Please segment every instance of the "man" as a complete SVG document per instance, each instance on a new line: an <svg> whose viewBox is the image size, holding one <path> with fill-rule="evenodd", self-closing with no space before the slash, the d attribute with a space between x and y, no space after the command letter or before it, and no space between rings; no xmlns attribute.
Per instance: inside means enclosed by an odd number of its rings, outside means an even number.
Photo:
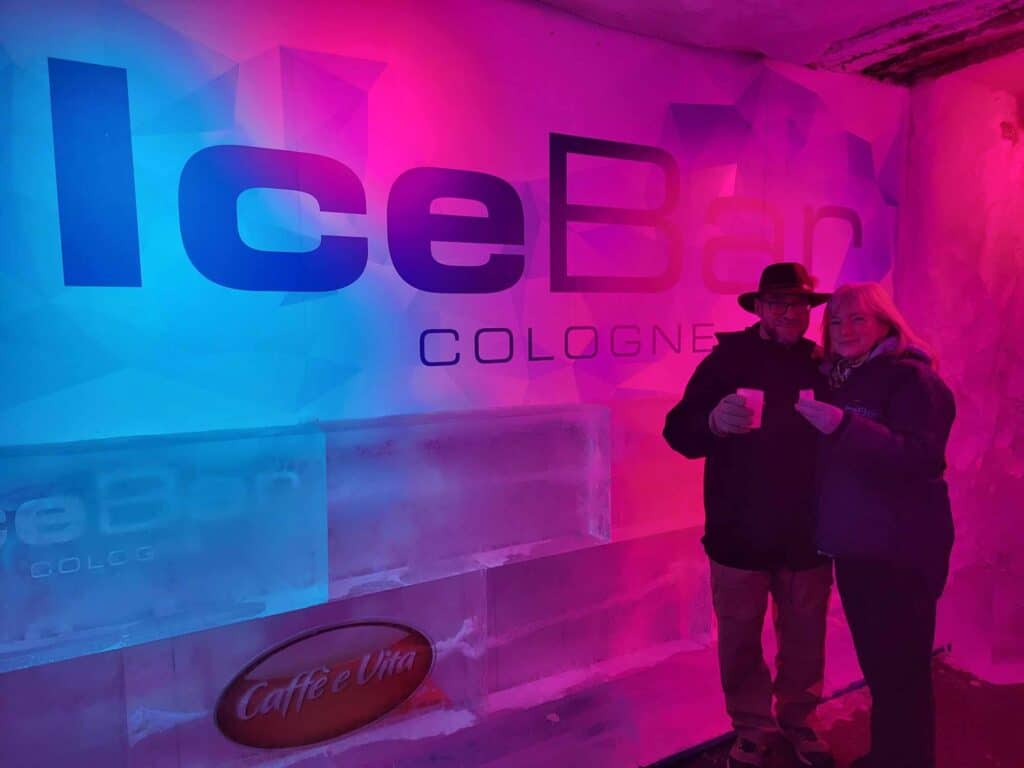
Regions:
<svg viewBox="0 0 1024 768"><path fill-rule="evenodd" d="M828 748L807 724L819 700L823 683L825 627L832 578L831 563L817 554L815 546L814 473L817 434L794 409L801 390L823 391L826 382L819 370L820 352L804 335L809 325L810 309L828 301L828 294L816 293L806 269L799 263L777 263L764 268L757 291L739 295L739 305L760 318L758 323L741 332L715 334L719 342L695 370L682 399L667 415L663 435L672 448L688 458L707 458L704 471L705 533L703 543L710 560L712 599L718 625L718 657L727 710L737 736L726 764L731 768L757 768L764 765L767 752L781 729L802 764L816 768L835 765ZM778 642L777 675L773 682L764 659L761 638L769 593L773 602L773 618ZM736 392L739 387L764 391L761 426L755 425L755 405Z"/></svg>

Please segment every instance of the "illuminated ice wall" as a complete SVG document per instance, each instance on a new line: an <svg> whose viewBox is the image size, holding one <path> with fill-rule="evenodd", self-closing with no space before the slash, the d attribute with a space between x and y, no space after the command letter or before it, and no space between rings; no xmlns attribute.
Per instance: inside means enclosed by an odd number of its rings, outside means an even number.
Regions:
<svg viewBox="0 0 1024 768"><path fill-rule="evenodd" d="M891 279L905 148L905 90L750 58L667 46L520 3L447 0L435 3L5 3L0 22L0 260L0 447L0 573L18 586L3 624L0 708L19 723L7 753L47 766L84 753L97 764L142 766L296 764L358 755L358 765L415 765L434 756L474 765L563 764L549 751L514 760L538 735L521 724L538 708L585 692L584 720L545 710L541 727L595 765L652 761L723 731L704 558L700 550L700 465L675 456L660 440L661 421L718 331L751 323L734 301L770 260L802 260L827 290L841 280ZM829 690L857 677L839 612L834 612ZM273 744L253 745L253 719L281 717ZM73 700L58 707L70 738L49 739L59 697Z"/></svg>
<svg viewBox="0 0 1024 768"><path fill-rule="evenodd" d="M806 261L827 288L839 278L881 278L891 267L904 96L900 90L737 57L685 50L584 26L562 15L500 3L321 3L292 14L286 5L76 2L6 2L2 21L3 284L4 365L0 401L0 444L290 424L305 421L503 405L626 399L677 392L716 329L747 321L731 296L775 257Z"/></svg>
<svg viewBox="0 0 1024 768"><path fill-rule="evenodd" d="M910 319L938 348L941 372L953 388L959 410L948 450L950 487L957 533L949 585L939 608L940 637L952 644L952 660L980 677L999 683L1024 682L1024 533L1024 358L1020 341L1024 326L1024 199L1020 181L1024 165L1019 98L1024 91L1020 53L972 67L913 89L911 99L915 129L908 160L908 201L901 218L900 259L894 274L898 300Z"/></svg>

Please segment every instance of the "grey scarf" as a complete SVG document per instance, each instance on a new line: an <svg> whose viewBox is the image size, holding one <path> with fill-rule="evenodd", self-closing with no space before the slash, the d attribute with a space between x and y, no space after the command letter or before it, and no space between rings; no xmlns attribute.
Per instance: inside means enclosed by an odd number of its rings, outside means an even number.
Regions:
<svg viewBox="0 0 1024 768"><path fill-rule="evenodd" d="M880 342L867 354L855 360L839 357L834 360L828 373L830 388L839 389L845 384L852 371L875 357L894 351L898 343L896 337L887 337Z"/></svg>

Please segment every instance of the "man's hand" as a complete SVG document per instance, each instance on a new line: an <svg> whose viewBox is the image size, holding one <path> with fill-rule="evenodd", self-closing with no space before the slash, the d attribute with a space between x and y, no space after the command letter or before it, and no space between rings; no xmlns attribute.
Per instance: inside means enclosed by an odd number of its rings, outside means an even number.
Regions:
<svg viewBox="0 0 1024 768"><path fill-rule="evenodd" d="M723 398L709 414L709 425L713 433L722 436L730 434L744 434L751 431L753 422L754 412L745 406L745 399L741 396L734 393Z"/></svg>
<svg viewBox="0 0 1024 768"><path fill-rule="evenodd" d="M840 425L844 416L844 410L830 404L810 399L800 399L795 406L796 411L821 432L826 435L832 434Z"/></svg>

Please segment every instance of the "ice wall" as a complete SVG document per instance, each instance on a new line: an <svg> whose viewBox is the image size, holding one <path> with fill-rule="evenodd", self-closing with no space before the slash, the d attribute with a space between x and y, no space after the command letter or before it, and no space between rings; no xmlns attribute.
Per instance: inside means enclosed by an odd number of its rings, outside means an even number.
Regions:
<svg viewBox="0 0 1024 768"><path fill-rule="evenodd" d="M12 510L18 550L5 560L10 594L5 626L16 644L0 677L0 705L13 734L0 751L4 764L59 765L73 757L95 764L165 768L293 764L345 756L367 766L421 758L427 742L469 728L489 727L507 752L523 748L522 735L491 723L502 712L523 711L652 668L690 671L676 682L693 690L675 706L640 707L631 716L663 719L662 740L630 739L608 755L654 758L714 735L725 726L721 717L699 717L686 728L668 727L690 707L702 711L716 680L706 566L696 526L611 541L609 412L602 407L581 405L511 409L324 424L291 430L127 440L9 450L4 500ZM285 742L309 723L317 695L275 708L273 691L296 688L296 678L347 664L368 680L338 691L337 708L315 728L370 713L368 722L323 744ZM374 689L404 670L374 679L360 660L379 652L366 626L423 638L425 680L378 712ZM33 579L37 562L64 562L98 546L129 549L127 534L146 534L160 567L86 569ZM275 752L226 737L233 729L283 741ZM290 595L295 572L312 582L300 602ZM455 743L438 747L473 763L473 747ZM72 715L68 739L53 739L58 720ZM177 614L152 615L152 606L175 605ZM42 625L54 631L42 640L30 628ZM263 506L268 485L276 504ZM657 509L644 527L657 527ZM264 598L254 609L250 593Z"/></svg>
<svg viewBox="0 0 1024 768"><path fill-rule="evenodd" d="M331 594L336 597L418 582L429 578L606 541L610 533L609 422L607 409L583 405L412 416L322 424L325 433Z"/></svg>
<svg viewBox="0 0 1024 768"><path fill-rule="evenodd" d="M1018 95L1024 91L1018 55L989 62L914 88L911 94L911 129L903 213L895 281L897 299L912 324L938 349L941 373L954 390L958 411L948 452L950 485L957 533L950 581L940 607L939 640L953 643L953 659L977 675L996 682L1024 682L1024 460L1024 300L1024 148Z"/></svg>
<svg viewBox="0 0 1024 768"><path fill-rule="evenodd" d="M5 609L0 617L0 671L32 666L322 603L327 597L327 538L324 435L314 427L293 429L113 440L79 444L4 448L0 453L0 572L5 589Z"/></svg>
<svg viewBox="0 0 1024 768"><path fill-rule="evenodd" d="M314 605L353 593L366 593L607 541L610 530L608 411L595 406L571 406L393 418L366 422L338 422L288 429L99 441L91 443L3 448L0 490L2 573L7 590L0 648L0 671L37 665Z"/></svg>
<svg viewBox="0 0 1024 768"><path fill-rule="evenodd" d="M244 8L154 0L142 6L110 0L6 0L0 22L0 156L4 197L0 281L0 444L48 443L510 406L676 397L718 332L752 322L735 300L772 260L804 261L827 290L837 279L883 278L891 269L894 241L893 171L903 154L901 131L906 94L899 88L734 54L685 48L595 26L540 4L501 0L392 0L381 5L310 0L301 18L288 1L267 2L255 18ZM226 147L247 147L252 188L239 193L229 162L203 184L181 182ZM321 281L304 282L317 244L353 247ZM628 457L634 499L668 480L643 475L648 451ZM115 259L92 234L117 233L127 250ZM350 180L352 199L328 199L335 173ZM100 205L92 190L119 191L120 213ZM210 263L240 242L250 248L210 273ZM109 147L89 126L90 115L112 129ZM60 196L85 206L80 216L61 208ZM310 173L275 175L301 160ZM95 267L94 284L79 284L86 263ZM107 146L114 171L92 158ZM486 218L490 189L503 201Z"/></svg>
<svg viewBox="0 0 1024 768"><path fill-rule="evenodd" d="M660 436L664 416L719 331L752 323L734 295L754 285L765 262L803 259L827 289L838 279L883 278L892 268L896 170L902 158L903 89L728 53L682 48L587 24L542 5L511 0L247 5L8 0L0 17L0 444L45 444L134 434L204 433L186 446L175 438L130 443L122 467L106 466L119 443L50 450L54 474L32 479L37 453L22 447L4 455L0 572L15 587L0 625L9 672L0 674L0 718L11 724L0 764L61 765L464 765L476 768L647 764L726 730L701 544L701 465L671 453ZM240 291L237 281L254 277L251 258L234 259L219 283L197 266L221 253L222 241L186 244L180 214L182 170L200 153L229 144L352 171L365 195L365 213L319 212L313 198L294 189L247 189L237 200L237 233L254 250L279 256L282 270L305 263L310 249L343 237L365 242L367 264L350 285L296 291L294 281ZM315 697L321 660L337 682L372 634L348 626L403 623L433 644L431 673L415 695L379 720L324 744L268 752L226 740L215 724L221 694L239 682L259 687L260 666L243 670L267 653L269 687L240 702L244 719L305 672L306 691ZM421 249L431 229L398 181L413 169L438 168L469 197L485 189L513 190L495 211L484 200L437 199L429 210L469 240L506 229L501 242L432 242L433 267ZM102 142L74 107L76 98L120 130L121 216L98 205L93 217L61 215L60 195L114 181L76 141ZM857 676L839 611L832 611L828 689ZM351 655L308 655L313 667L289 668L305 633L331 627ZM294 494L297 507L238 515L240 492L256 498L262 476L279 478L267 490ZM217 183L188 210L236 247L230 207L216 208ZM89 243L101 222L139 241L123 264L103 248L65 249ZM269 424L319 423L295 456L261 427ZM492 262L515 268L503 289L469 292ZM63 268L94 264L110 271L102 285L76 285ZM81 164L56 161L54 115ZM244 432L257 448L247 453L212 429ZM295 557L293 538L315 528L323 535ZM610 212L607 221L572 221L583 210ZM123 592L96 588L129 573ZM116 267L138 261L142 284ZM638 227L637 213L670 208Z"/></svg>
<svg viewBox="0 0 1024 768"><path fill-rule="evenodd" d="M664 412L670 403L650 400L621 409L614 452L608 409L590 405L505 409L329 423L291 430L145 439L11 450L5 482L19 493L55 499L79 493L85 524L51 500L35 525L57 543L41 542L19 518L28 502L9 490L18 550L5 560L8 593L6 671L0 674L0 715L10 727L0 752L0 765L59 766L73 760L128 768L329 765L340 759L368 768L435 765L554 766L584 757L595 767L650 763L728 730L718 679L706 557L700 543L701 529L656 503L614 516L608 491L627 446L644 444L650 433L645 419ZM76 552L125 544L128 535L146 535L159 556L133 567L128 563L41 579L49 599L40 599L31 564L80 557ZM827 693L859 676L837 601L830 619ZM259 503L268 471L278 494L271 508ZM103 512L113 492L133 515ZM764 630L769 660L775 643L769 624ZM45 639L30 631L38 625L52 628ZM69 539L72 523L90 532ZM310 580L296 599L294 580Z"/></svg>

